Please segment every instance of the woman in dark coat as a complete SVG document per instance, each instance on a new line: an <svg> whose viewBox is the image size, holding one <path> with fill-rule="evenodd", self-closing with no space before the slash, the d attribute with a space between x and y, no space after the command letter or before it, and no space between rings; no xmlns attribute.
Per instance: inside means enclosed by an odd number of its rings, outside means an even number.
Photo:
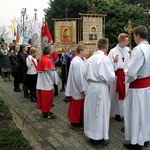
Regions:
<svg viewBox="0 0 150 150"><path fill-rule="evenodd" d="M27 70L26 59L28 55L27 53L28 49L28 47L24 44L23 43L20 47L20 49L17 56L18 60L19 70L19 82L22 83L23 83L23 87L24 95L25 98L30 98L30 95L28 93L28 85L27 74Z"/></svg>
<svg viewBox="0 0 150 150"><path fill-rule="evenodd" d="M22 91L19 87L19 80L18 67L18 63L17 54L19 49L19 45L13 45L12 50L10 54L10 59L11 65L12 75L14 78L14 91L17 92L21 92Z"/></svg>
<svg viewBox="0 0 150 150"><path fill-rule="evenodd" d="M4 81L7 81L6 77L8 77L8 80L11 81L10 77L11 71L11 64L9 58L9 53L7 49L6 50L6 45L5 44L1 44L0 55L1 70L3 78L4 78Z"/></svg>

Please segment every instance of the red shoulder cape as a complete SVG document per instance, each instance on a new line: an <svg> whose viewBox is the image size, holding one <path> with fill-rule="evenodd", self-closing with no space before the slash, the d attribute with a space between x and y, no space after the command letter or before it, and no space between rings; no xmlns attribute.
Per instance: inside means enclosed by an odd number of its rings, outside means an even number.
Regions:
<svg viewBox="0 0 150 150"><path fill-rule="evenodd" d="M48 56L42 55L42 56L37 66L37 72L42 72L46 70L56 69L55 68L55 67L52 62L50 58Z"/></svg>

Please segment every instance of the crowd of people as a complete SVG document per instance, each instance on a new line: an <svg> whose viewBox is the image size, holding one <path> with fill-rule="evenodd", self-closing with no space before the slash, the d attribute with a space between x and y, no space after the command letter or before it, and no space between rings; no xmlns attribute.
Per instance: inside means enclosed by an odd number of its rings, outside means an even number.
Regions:
<svg viewBox="0 0 150 150"><path fill-rule="evenodd" d="M142 25L133 28L134 39L137 45L133 50L131 54L129 54L129 38L127 34L121 33L118 37L118 44L107 54L109 47L109 40L106 38L99 39L97 45L97 50L86 60L87 52L87 47L79 43L76 47L76 56L74 56L68 51L64 51L64 49L60 58L61 66L62 89L61 87L60 92L65 91L65 100L69 101L68 118L70 128L71 128L77 131L84 131L85 135L88 137L91 144L98 148L106 146L110 143L109 136L109 126L110 114L114 114L116 121L124 121L124 126L121 130L125 133L125 139L130 143L124 143L124 147L128 149L142 150L144 146L149 146L150 136L150 110L150 102L149 98L150 92L150 46L147 40L148 32L147 28ZM38 62L37 59L37 48L28 46L23 44L22 45L14 44L11 51L7 49L5 44L1 44L0 56L1 72L5 82L11 80L10 76L11 72L14 79L14 92L20 92L22 91L19 86L22 82L24 95L25 98L31 98L31 102L37 102L36 108L41 110L43 119L52 119L56 117L56 115L50 111L53 106L53 96L58 96L58 85L60 81L58 73L56 68L56 64L59 59L58 55L52 49L55 47L47 45L43 47L42 55Z"/></svg>
<svg viewBox="0 0 150 150"><path fill-rule="evenodd" d="M116 121L124 121L124 126L121 131L125 132L125 139L130 143L124 143L124 147L128 149L142 150L143 146L147 147L149 145L150 137L150 120L149 113L150 103L149 99L150 89L150 70L148 66L150 63L150 46L147 40L148 32L147 28L141 25L134 28L133 31L134 39L137 46L132 50L132 54L129 53L130 51L128 46L129 42L129 38L127 34L121 33L118 37L118 44L112 49L110 51L108 55L106 55L108 50L109 42L107 38L102 38L98 40L97 49L89 59L85 60L85 53L87 48L84 46L78 45L76 49L78 55L72 59L70 67L69 72L65 94L68 97L70 97L70 103L68 113L68 119L70 123L70 127L75 130L79 131L84 130L85 135L90 139L91 144L95 145L96 148L100 148L105 146L110 143L109 136L109 121L111 113L115 115Z"/></svg>

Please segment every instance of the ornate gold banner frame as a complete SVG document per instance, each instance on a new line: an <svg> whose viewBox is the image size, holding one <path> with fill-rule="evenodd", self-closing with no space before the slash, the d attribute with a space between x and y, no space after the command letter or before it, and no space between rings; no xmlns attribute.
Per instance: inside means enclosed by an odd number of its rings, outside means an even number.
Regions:
<svg viewBox="0 0 150 150"><path fill-rule="evenodd" d="M83 43L86 44L97 44L97 41L101 38L105 36L105 16L107 15L103 14L81 14L81 15L83 19Z"/></svg>
<svg viewBox="0 0 150 150"><path fill-rule="evenodd" d="M69 44L73 43L76 43L76 27L77 29L76 24L76 20L58 20L56 21L55 22L54 28L55 34L54 33L55 37L55 43L71 43Z"/></svg>

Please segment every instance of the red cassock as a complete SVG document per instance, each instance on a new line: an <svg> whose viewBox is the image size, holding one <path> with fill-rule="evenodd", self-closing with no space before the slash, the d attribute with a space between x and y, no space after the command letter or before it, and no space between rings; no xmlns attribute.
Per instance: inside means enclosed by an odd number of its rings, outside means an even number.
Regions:
<svg viewBox="0 0 150 150"><path fill-rule="evenodd" d="M46 91L42 90L38 90L37 99L37 107L35 108L43 110L41 111L44 112L50 112L51 106L52 108L53 100L53 90Z"/></svg>
<svg viewBox="0 0 150 150"><path fill-rule="evenodd" d="M39 88L37 96L37 109L41 109L43 113L44 112L49 112L51 107L52 107L53 99L53 90L40 90ZM48 56L45 56L43 55L40 60L37 66L37 72L43 72L47 70L55 69L55 67Z"/></svg>
<svg viewBox="0 0 150 150"><path fill-rule="evenodd" d="M70 100L70 104L69 108L68 115L69 122L76 123L84 122L83 121L84 107L84 99L78 100L76 100L71 97Z"/></svg>

